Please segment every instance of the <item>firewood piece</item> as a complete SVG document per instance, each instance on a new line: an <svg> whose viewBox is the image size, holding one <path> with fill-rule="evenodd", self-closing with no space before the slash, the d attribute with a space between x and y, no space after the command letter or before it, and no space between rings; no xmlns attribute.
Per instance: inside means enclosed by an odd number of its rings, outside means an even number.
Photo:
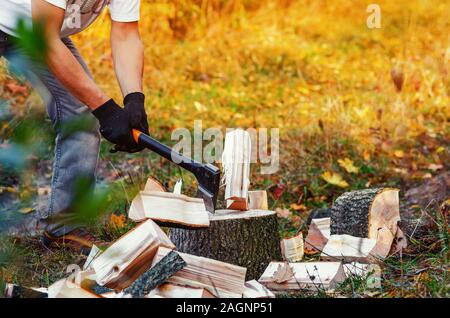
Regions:
<svg viewBox="0 0 450 318"><path fill-rule="evenodd" d="M269 263L273 260L281 260L278 226L276 212L272 211L258 210L250 210L245 212L226 210L217 210L214 215L210 215L210 227L206 229L193 230L177 229L170 229L169 236L176 246L178 251L217 260L247 268L247 280L256 279L262 274Z"/></svg>
<svg viewBox="0 0 450 318"><path fill-rule="evenodd" d="M103 293L100 295L104 298L132 298L132 296L123 292L116 292L112 291L114 292L109 292Z"/></svg>
<svg viewBox="0 0 450 318"><path fill-rule="evenodd" d="M90 252L83 266L83 270L85 271L90 269L91 267L92 261L99 256L102 252L96 245L92 245Z"/></svg>
<svg viewBox="0 0 450 318"><path fill-rule="evenodd" d="M150 176L151 177L148 177L146 184L144 188L144 192L157 191L161 192L165 192L167 191L165 187L157 180L154 178Z"/></svg>
<svg viewBox="0 0 450 318"><path fill-rule="evenodd" d="M6 283L5 288L4 298L48 298L48 293L47 289L43 288L37 288L25 287L13 284Z"/></svg>
<svg viewBox="0 0 450 318"><path fill-rule="evenodd" d="M128 217L134 221L139 222L143 221L147 219L145 215L143 206L142 205L142 200L138 199L133 199L132 203L128 212ZM166 192L165 188L160 182L155 179L151 177L150 176L147 180L144 190L144 192Z"/></svg>
<svg viewBox="0 0 450 318"><path fill-rule="evenodd" d="M171 276L186 266L186 262L181 258L177 252L171 251L166 255L160 261L151 268L137 279L132 285L124 290L126 294L131 294L135 298L142 298L152 290L158 286L163 283Z"/></svg>
<svg viewBox="0 0 450 318"><path fill-rule="evenodd" d="M332 235L323 249L321 256L321 260L328 260L332 261L341 260L348 262L356 261L361 262L376 262L384 258L379 251L379 250L384 248L378 244L376 240L365 238L356 237L344 234L345 235Z"/></svg>
<svg viewBox="0 0 450 318"><path fill-rule="evenodd" d="M275 295L263 285L257 281L256 280L252 280L245 283L245 289L243 294L243 298L275 298Z"/></svg>
<svg viewBox="0 0 450 318"><path fill-rule="evenodd" d="M244 290L246 268L222 262L215 260L183 253L178 253L188 265L169 278L165 282L169 283L196 288L204 288L216 297L229 298L241 298ZM160 260L171 251L164 247L160 247L153 261L152 267L156 265Z"/></svg>
<svg viewBox="0 0 450 318"><path fill-rule="evenodd" d="M164 298L214 298L214 295L210 293L210 292L203 288L194 288L165 283L150 292L145 298L157 298L155 297Z"/></svg>
<svg viewBox="0 0 450 318"><path fill-rule="evenodd" d="M302 260L304 253L304 248L303 237L302 233L298 234L298 235L291 238L284 239L280 242L283 259L289 262L298 262Z"/></svg>
<svg viewBox="0 0 450 318"><path fill-rule="evenodd" d="M268 210L268 202L267 191L265 190L254 190L252 191L248 191L249 205L249 209L264 210Z"/></svg>
<svg viewBox="0 0 450 318"><path fill-rule="evenodd" d="M316 252L320 252L322 251L330 236L330 217L326 218L312 219L308 229L308 233L305 239L305 251L309 253Z"/></svg>
<svg viewBox="0 0 450 318"><path fill-rule="evenodd" d="M288 263L294 273L294 277L287 281L282 283L278 283L273 280L273 277L281 262L271 262L263 274L258 281L269 289L276 291L308 290L329 289L334 289L337 285L346 279L343 267L340 262L319 262L297 263Z"/></svg>
<svg viewBox="0 0 450 318"><path fill-rule="evenodd" d="M331 234L347 234L352 236L373 239L377 240L379 244L379 251L383 257L387 257L397 231L398 223L400 221L398 189L382 188L376 188L349 192L345 193L336 199L331 210ZM383 249L380 248L383 244Z"/></svg>
<svg viewBox="0 0 450 318"><path fill-rule="evenodd" d="M224 150L222 156L222 164L224 173L223 178L225 185L225 201L226 199L228 209L243 210L248 210L248 188L250 181L251 142L250 134L242 129L236 129L226 134Z"/></svg>
<svg viewBox="0 0 450 318"><path fill-rule="evenodd" d="M176 248L163 231L151 220L147 220L136 227L124 235L116 241L98 257L92 262L92 266L97 276L96 280L98 284L116 290L121 290L127 287L150 267L151 262L159 246L164 246L170 249Z"/></svg>
<svg viewBox="0 0 450 318"><path fill-rule="evenodd" d="M165 192L141 192L132 201L129 213L129 217L134 219L134 221L140 221L143 219L136 219L136 216L142 216L147 219L151 219L161 226L166 226L186 228L194 228L209 227L209 221L208 214L203 199L199 198L192 198L184 195Z"/></svg>
<svg viewBox="0 0 450 318"><path fill-rule="evenodd" d="M366 279L366 287L370 289L377 289L381 288L381 269L379 265L375 264L366 264L355 262L348 264L344 264L344 271L347 277L361 277Z"/></svg>
<svg viewBox="0 0 450 318"><path fill-rule="evenodd" d="M48 298L102 298L102 296L96 294L90 291L83 288L79 285L69 279L61 279L48 287Z"/></svg>

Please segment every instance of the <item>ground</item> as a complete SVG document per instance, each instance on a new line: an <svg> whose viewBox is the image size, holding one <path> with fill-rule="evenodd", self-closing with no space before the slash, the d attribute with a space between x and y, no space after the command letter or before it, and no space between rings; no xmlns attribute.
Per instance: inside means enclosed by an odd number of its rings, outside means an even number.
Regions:
<svg viewBox="0 0 450 318"><path fill-rule="evenodd" d="M378 1L382 11L382 29L369 29L366 25L368 1L252 1L202 2L185 0L143 4L141 27L145 49L145 89L151 134L169 143L172 130L179 127L193 128L194 120L202 120L203 129L210 127L280 128L280 170L272 175L260 175L258 164L253 167L251 189L268 189L271 209L278 210L281 236L288 236L300 230L305 232L308 213L316 207L330 206L338 195L348 190L384 186L400 188L405 217L415 213L428 219L427 225L415 231L407 249L387 259L383 267L383 288L379 291L367 291L361 282L349 282L339 290L343 296L382 297L449 297L448 256L448 225L443 204L449 197L449 185L434 187L431 183L449 172L450 64L448 1ZM16 214L28 215L42 205L50 182L53 132L40 100L28 85L3 68L0 74L1 117L0 130L0 208L4 219ZM153 175L171 189L178 178L183 177L186 193L194 194L193 178L169 163L148 152L133 155L111 154L105 141L100 152L99 188L108 188L108 204L97 211L100 215L92 229L106 240L112 240L132 226L132 222L123 219L132 198L143 185L148 175ZM71 263L83 264L84 258L64 251L47 251L40 246L37 239L10 239L1 241L0 265L3 280L36 286L45 286L65 275L65 267ZM114 76L108 40L109 20L106 16L74 38L99 84L118 101L122 99ZM428 189L439 189L439 194L419 198L424 193L435 193L417 187L424 186ZM320 292L298 296L327 296Z"/></svg>

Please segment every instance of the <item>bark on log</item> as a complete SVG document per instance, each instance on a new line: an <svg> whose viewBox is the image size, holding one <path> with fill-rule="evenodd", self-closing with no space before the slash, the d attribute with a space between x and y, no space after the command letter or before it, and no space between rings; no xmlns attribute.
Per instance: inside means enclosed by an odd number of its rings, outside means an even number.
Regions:
<svg viewBox="0 0 450 318"><path fill-rule="evenodd" d="M171 276L186 266L186 262L180 257L178 253L172 251L163 258L153 267L146 272L140 277L129 287L124 290L125 293L130 294L135 298L142 298L151 291L163 283Z"/></svg>
<svg viewBox="0 0 450 318"><path fill-rule="evenodd" d="M377 249L381 257L386 257L388 254L397 231L400 219L398 190L387 188L375 188L349 192L345 193L336 199L331 210L331 223L330 227L331 235L336 235L347 234L356 237L373 239L377 241Z"/></svg>
<svg viewBox="0 0 450 318"><path fill-rule="evenodd" d="M398 189L391 189L375 188L349 192L345 193L336 199L331 210L331 235L336 234L346 234L358 237L377 239L377 235L378 229L375 225L384 225L385 222L390 222L386 225L390 225L395 222L395 231L392 232L395 236L397 225L397 221L399 221Z"/></svg>
<svg viewBox="0 0 450 318"><path fill-rule="evenodd" d="M281 254L279 240L277 217L275 211L259 210L252 210L243 212L227 210L217 210L214 215L210 215L210 227L206 229L193 230L183 229L171 229L169 233L169 237L176 246L178 251L194 255L201 256L248 268L247 269L246 280L258 279L271 261L281 260Z"/></svg>

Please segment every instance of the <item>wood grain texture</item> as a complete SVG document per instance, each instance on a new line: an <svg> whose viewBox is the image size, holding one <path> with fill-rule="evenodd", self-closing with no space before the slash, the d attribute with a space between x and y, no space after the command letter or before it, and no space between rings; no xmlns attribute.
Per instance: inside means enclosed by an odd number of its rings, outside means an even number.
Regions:
<svg viewBox="0 0 450 318"><path fill-rule="evenodd" d="M376 262L384 257L384 256L380 254L378 250L380 245L377 245L377 240L365 238L356 237L344 234L342 235L331 235L321 254L321 260L334 261L341 260L345 262L351 262L355 261L368 263L371 262Z"/></svg>
<svg viewBox="0 0 450 318"><path fill-rule="evenodd" d="M151 219L162 226L168 226L188 228L209 227L209 221L208 214L203 199L197 198L192 198L185 195L156 191L145 192L141 191L133 200L129 210L129 217L135 221L141 221L147 219Z"/></svg>
<svg viewBox="0 0 450 318"><path fill-rule="evenodd" d="M312 219L308 229L308 233L305 239L305 249L311 252L320 252L322 251L330 236L330 217L324 218Z"/></svg>
<svg viewBox="0 0 450 318"><path fill-rule="evenodd" d="M269 263L274 260L281 260L281 256L277 217L275 211L255 210L250 210L245 212L225 210L218 210L214 215L210 215L210 227L206 229L193 230L177 229L171 229L169 233L170 238L181 252L213 259L245 267L247 268L247 280L256 279L261 275Z"/></svg>
<svg viewBox="0 0 450 318"><path fill-rule="evenodd" d="M250 171L251 151L252 151L250 134L242 129L237 129L226 133L225 144L222 156L223 178L225 185L225 199L227 203L227 208L231 209L248 210L248 189L250 182Z"/></svg>
<svg viewBox="0 0 450 318"><path fill-rule="evenodd" d="M207 290L216 297L229 298L241 298L244 290L246 268L206 258L183 253L179 253L187 265L182 269L166 280L168 283L196 288L203 288ZM152 267L156 265L162 258L170 252L168 248L160 247L153 261Z"/></svg>
<svg viewBox="0 0 450 318"><path fill-rule="evenodd" d="M294 277L287 281L282 283L273 282L273 277L279 265L285 264L281 262L271 262L258 281L269 289L276 291L308 290L329 289L333 289L346 278L342 264L339 262L318 262L296 263L288 263L294 273Z"/></svg>
<svg viewBox="0 0 450 318"><path fill-rule="evenodd" d="M282 239L280 243L282 255L284 260L288 262L298 262L302 260L304 253L304 244L303 237L302 233L298 234L298 235L291 238Z"/></svg>
<svg viewBox="0 0 450 318"><path fill-rule="evenodd" d="M101 286L105 286L115 290L121 290L127 287L150 267L153 258L159 246L164 246L174 250L175 247L164 232L151 219L143 222L117 240L107 249L92 262L92 268L95 270L97 283Z"/></svg>

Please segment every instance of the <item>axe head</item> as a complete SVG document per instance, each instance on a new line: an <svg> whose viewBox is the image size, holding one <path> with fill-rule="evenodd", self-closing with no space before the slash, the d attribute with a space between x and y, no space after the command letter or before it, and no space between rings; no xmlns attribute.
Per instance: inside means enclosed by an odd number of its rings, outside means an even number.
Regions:
<svg viewBox="0 0 450 318"><path fill-rule="evenodd" d="M218 194L220 182L220 169L212 164L204 164L201 168L197 170L195 174L198 184L198 195L202 197L204 201L207 211L214 213L215 211Z"/></svg>

